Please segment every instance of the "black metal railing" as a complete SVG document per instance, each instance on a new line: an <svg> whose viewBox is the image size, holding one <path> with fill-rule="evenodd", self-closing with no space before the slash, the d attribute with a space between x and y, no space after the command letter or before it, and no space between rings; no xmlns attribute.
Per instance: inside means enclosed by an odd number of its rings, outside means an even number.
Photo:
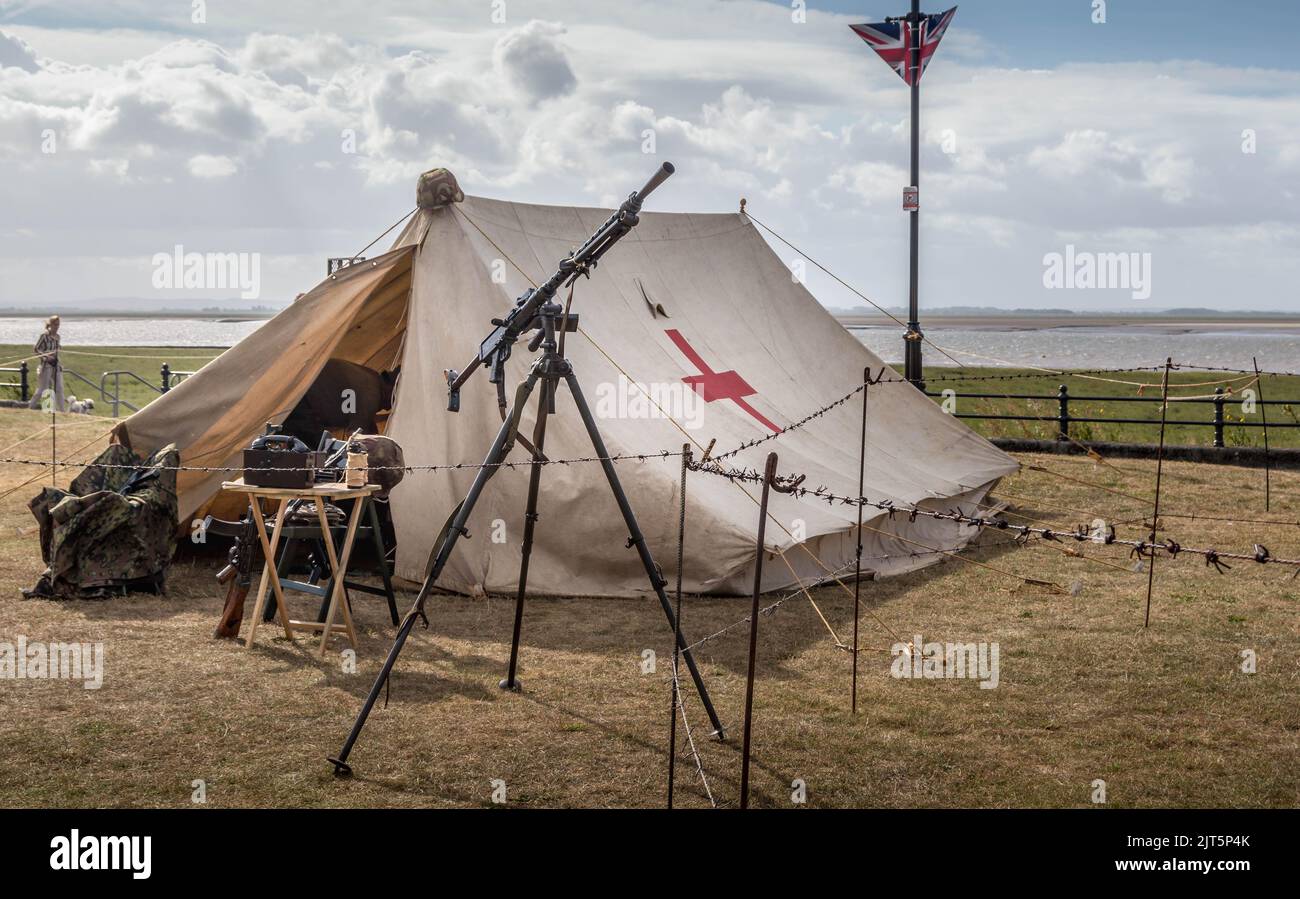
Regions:
<svg viewBox="0 0 1300 899"><path fill-rule="evenodd" d="M1066 385L1061 385L1056 395L1005 394L953 392L945 393L926 392L929 397L944 399L948 398L1038 401L1057 401L1057 414L1053 416L1022 414L950 413L959 418L988 420L1056 422L1058 441L1071 441L1070 427L1072 423L1141 425L1160 426L1159 418L1132 418L1073 416L1070 411L1070 403L1143 403L1160 405L1161 396L1071 396ZM1238 397L1230 397L1218 386L1215 396L1170 400L1178 405L1191 404L1214 406L1210 420L1168 419L1168 426L1212 427L1214 431L1214 447L1225 447L1225 404L1241 402ZM1300 428L1299 422L1233 421L1231 427L1282 429ZM1255 399L1255 406L1300 406L1298 400L1269 400Z"/></svg>
<svg viewBox="0 0 1300 899"><path fill-rule="evenodd" d="M23 361L17 366L0 368L0 373L18 375L17 380L0 382L0 388L11 388L16 390L21 401L25 403L30 400L30 392L29 369L27 361Z"/></svg>
<svg viewBox="0 0 1300 899"><path fill-rule="evenodd" d="M123 407L135 413L140 408L122 397L123 378L128 383L137 383L151 391L160 395L167 393L183 380L193 375L194 371L173 371L167 362L161 365L159 382L155 383L130 370L116 370L103 372L98 383L76 371L66 367L62 369L65 386L79 383L98 394L98 401L111 409L111 415L116 418ZM18 366L0 368L0 374L17 374L17 380L0 380L0 389L7 388L15 390L21 403L27 403L32 399L31 370L27 362L23 360Z"/></svg>

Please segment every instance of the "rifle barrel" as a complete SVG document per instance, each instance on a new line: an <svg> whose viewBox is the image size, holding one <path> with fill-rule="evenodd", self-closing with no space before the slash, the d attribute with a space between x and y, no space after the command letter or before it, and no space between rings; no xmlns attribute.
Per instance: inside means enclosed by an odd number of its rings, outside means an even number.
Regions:
<svg viewBox="0 0 1300 899"><path fill-rule="evenodd" d="M527 330L536 311L542 304L551 300L562 284L578 277L581 267L588 263L593 267L599 258L638 223L638 216L643 200L676 171L671 162L664 162L639 190L633 193L582 245L563 260L560 266L546 281L520 298L508 317L510 326L499 326L483 341L475 358L449 382L449 408L454 412L458 407L459 390L479 367L490 364L504 341L513 344L518 335Z"/></svg>
<svg viewBox="0 0 1300 899"><path fill-rule="evenodd" d="M656 171L640 190L637 192L637 196L640 201L644 201L647 196L656 189L670 176L675 172L675 168L671 162L664 162L660 169Z"/></svg>

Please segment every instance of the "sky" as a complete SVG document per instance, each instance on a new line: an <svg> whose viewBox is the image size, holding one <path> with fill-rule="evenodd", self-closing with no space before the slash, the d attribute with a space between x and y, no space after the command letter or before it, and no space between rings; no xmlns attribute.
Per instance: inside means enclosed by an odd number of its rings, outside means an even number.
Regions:
<svg viewBox="0 0 1300 899"><path fill-rule="evenodd" d="M0 0L0 307L283 305L324 277L326 257L352 255L410 209L419 172L446 165L469 193L519 201L580 205L614 205L665 159L678 168L648 209L728 212L745 196L754 215L880 305L903 307L907 296L908 89L847 26L905 12L906 1L657 0L643 3L545 0L386 0L278 3ZM1200 0L967 0L922 79L921 305L1147 312L1174 307L1300 311L1300 2L1241 0L1228 8ZM158 256L183 251L256 256L259 275L256 291L160 285ZM773 246L827 306L850 307L862 302L779 242ZM1099 284L1058 262L1108 258L1123 253L1136 283Z"/></svg>

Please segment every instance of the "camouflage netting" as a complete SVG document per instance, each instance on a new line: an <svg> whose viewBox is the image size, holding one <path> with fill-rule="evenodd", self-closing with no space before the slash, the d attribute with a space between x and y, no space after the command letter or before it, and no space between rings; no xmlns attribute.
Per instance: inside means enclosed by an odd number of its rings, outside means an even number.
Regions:
<svg viewBox="0 0 1300 899"><path fill-rule="evenodd" d="M461 203L464 199L464 195L460 188L454 175L446 168L437 168L424 173L419 177L417 185L417 204L421 209L432 210L454 203Z"/></svg>
<svg viewBox="0 0 1300 899"><path fill-rule="evenodd" d="M164 592L166 574L176 547L177 510L176 471L180 455L170 444L143 461L125 446L111 445L76 478L67 491L47 486L28 504L40 526L41 551L48 568L24 595L63 598L106 598L135 590Z"/></svg>

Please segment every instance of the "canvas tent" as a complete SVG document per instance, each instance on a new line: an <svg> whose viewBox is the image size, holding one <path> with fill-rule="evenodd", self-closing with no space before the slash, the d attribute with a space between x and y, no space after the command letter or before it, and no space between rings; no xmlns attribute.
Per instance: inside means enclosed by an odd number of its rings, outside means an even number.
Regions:
<svg viewBox="0 0 1300 899"><path fill-rule="evenodd" d="M566 347L612 454L646 453L647 461L619 462L618 472L664 575L675 577L680 461L653 457L688 443L722 452L797 420L855 388L867 366L878 372L883 363L840 325L792 275L743 214L644 213L639 226L604 258L591 278L578 283L573 304L582 321ZM330 357L381 370L402 366L387 433L399 442L412 466L481 461L500 423L495 393L481 372L464 389L460 413L447 412L443 370L465 365L496 318L609 215L606 210L535 205L469 197L420 207L388 253L337 272L202 370L122 424L117 437L141 453L175 442L186 466L239 466L239 452L265 425L287 415ZM870 388L866 496L898 505L972 511L999 478L1016 470L1016 463L904 382ZM648 593L645 577L598 464L577 463L546 467L529 586L537 594L631 596ZM741 593L751 588L758 512L757 486L692 472L689 480L684 588L691 592ZM765 590L816 580L852 567L856 511L849 506L775 495L766 532L769 552L784 554L764 565ZM491 481L439 584L449 590L507 592L516 585L528 470L504 468ZM861 406L855 398L800 428L728 460L728 464L761 469L768 451L780 452L780 472L806 474L806 484L853 496L857 491ZM435 536L474 475L474 471L412 471L392 494L399 577L419 581ZM946 521L885 515L867 509L863 567L887 576L926 565L971 537L971 530ZM555 460L593 455L571 400L562 390L548 430L546 454ZM206 507L229 474L182 471L178 484L182 521ZM508 366L510 394L533 360L521 341ZM528 409L521 430L530 434L535 410ZM528 458L521 445L511 458Z"/></svg>

